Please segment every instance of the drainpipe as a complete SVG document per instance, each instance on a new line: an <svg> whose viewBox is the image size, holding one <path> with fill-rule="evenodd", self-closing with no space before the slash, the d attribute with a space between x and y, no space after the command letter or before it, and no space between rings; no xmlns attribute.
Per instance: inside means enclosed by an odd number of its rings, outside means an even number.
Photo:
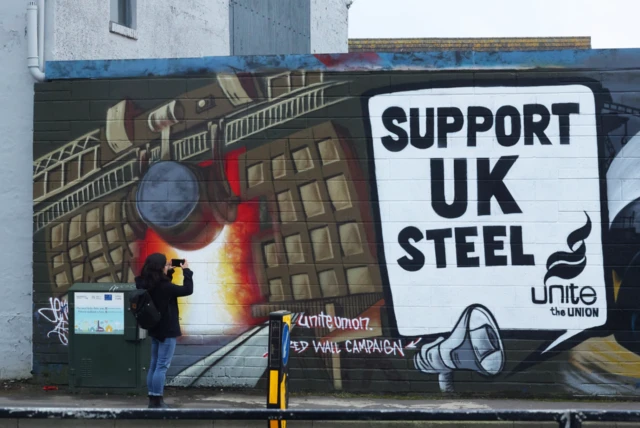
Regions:
<svg viewBox="0 0 640 428"><path fill-rule="evenodd" d="M27 32L28 56L27 60L28 64L28 68L35 80L40 81L45 81L44 64L44 0L39 0L41 5L40 10L34 1L30 2L27 8ZM37 25L40 20L40 27Z"/></svg>
<svg viewBox="0 0 640 428"><path fill-rule="evenodd" d="M44 56L45 26L45 0L38 0L38 47L39 67L44 74L45 70Z"/></svg>

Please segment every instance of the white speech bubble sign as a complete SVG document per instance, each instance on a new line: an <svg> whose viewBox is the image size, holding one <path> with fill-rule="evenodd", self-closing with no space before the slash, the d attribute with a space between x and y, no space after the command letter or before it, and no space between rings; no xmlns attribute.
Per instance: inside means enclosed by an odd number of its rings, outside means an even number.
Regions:
<svg viewBox="0 0 640 428"><path fill-rule="evenodd" d="M559 331L559 337L546 351L582 331L605 324L607 317L606 284L603 262L602 227L608 220L603 217L595 97L591 88L578 84L569 85L431 88L373 95L368 102L378 201L380 205L380 225L387 273L398 332L404 336L420 336L450 332L467 306L480 303L492 312L501 330ZM454 218L442 217L442 208L434 208L432 193L432 159L443 159L445 203L452 204L454 197L454 161L466 160L467 202L465 212ZM504 213L494 194L490 201L490 216L479 204L478 169L487 169L477 160L489 158L489 170L513 156L517 157L502 180L520 212ZM561 257L552 263L574 273L561 278L554 275L545 282L548 261L554 253L579 251L584 243L584 257ZM475 146L470 144L469 107L481 107L480 112L491 111L493 126L482 125L482 117L475 118L476 135ZM411 109L417 113L420 135L426 136L429 109L433 109L433 140L411 138ZM427 231L448 230L451 236L443 239L447 267L436 265L436 232L427 240ZM591 231L569 247L567 240L572 233L585 227L589 216ZM438 136L438 127L446 123L449 128L445 143ZM463 127L450 115L454 111L441 108L456 108L462 113ZM413 260L418 265L408 270L401 261ZM413 239L401 238L401 232L411 230ZM517 247L519 229L522 237L521 252ZM413 255L424 254L423 266ZM401 246L402 241L411 248L412 255ZM511 141L503 137L513 133ZM524 119L526 109L530 120Z"/></svg>

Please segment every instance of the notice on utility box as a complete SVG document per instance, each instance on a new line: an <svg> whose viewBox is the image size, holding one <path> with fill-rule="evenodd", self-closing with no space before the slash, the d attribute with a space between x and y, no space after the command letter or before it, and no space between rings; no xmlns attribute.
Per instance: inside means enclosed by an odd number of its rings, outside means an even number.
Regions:
<svg viewBox="0 0 640 428"><path fill-rule="evenodd" d="M89 292L75 292L74 325L74 334L105 335L124 335L124 293Z"/></svg>

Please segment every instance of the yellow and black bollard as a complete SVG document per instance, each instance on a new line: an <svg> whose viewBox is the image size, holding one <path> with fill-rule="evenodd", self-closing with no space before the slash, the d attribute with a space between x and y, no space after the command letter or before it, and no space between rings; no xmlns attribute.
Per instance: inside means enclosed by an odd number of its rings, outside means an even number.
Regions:
<svg viewBox="0 0 640 428"><path fill-rule="evenodd" d="M269 326L268 372L267 409L279 409L283 410L288 408L288 363L290 351L290 335L292 314L287 311L279 311L270 313ZM286 420L269 420L269 428L286 428Z"/></svg>

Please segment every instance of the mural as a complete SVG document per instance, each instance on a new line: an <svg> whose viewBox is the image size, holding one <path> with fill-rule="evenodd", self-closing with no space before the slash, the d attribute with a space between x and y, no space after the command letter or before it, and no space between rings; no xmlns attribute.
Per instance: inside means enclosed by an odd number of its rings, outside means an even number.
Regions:
<svg viewBox="0 0 640 428"><path fill-rule="evenodd" d="M195 294L180 301L183 333L170 376L173 387L261 387L265 379L269 312L284 309L293 312L291 385L293 389L422 392L505 392L529 394L639 394L640 224L635 215L639 202L640 114L636 72L627 71L608 76L584 71L551 76L499 75L493 72L444 73L395 71L324 73L320 71L276 70L266 73L227 73L189 78L51 82L37 87L34 147L34 372L41 378L63 373L68 331L66 295L73 282L132 282L147 254L158 252L189 260L195 273Z"/></svg>

